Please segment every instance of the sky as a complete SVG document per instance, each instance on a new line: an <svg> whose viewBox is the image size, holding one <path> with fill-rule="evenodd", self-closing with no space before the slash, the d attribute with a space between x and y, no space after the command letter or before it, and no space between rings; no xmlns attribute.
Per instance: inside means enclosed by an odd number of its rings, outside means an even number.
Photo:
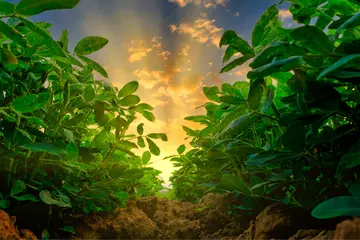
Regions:
<svg viewBox="0 0 360 240"><path fill-rule="evenodd" d="M222 58L225 48L220 49L218 45L223 32L227 30L234 30L246 40L250 40L253 27L263 12L271 5L279 2L279 0L82 0L75 8L70 10L59 10L46 12L31 18L35 21L46 21L53 24L51 31L55 39L59 39L62 31L66 28L69 32L69 48L73 49L80 40L87 36L101 36L109 39L109 43L105 48L89 57L101 64L107 70L110 80L114 86L120 88L129 81L137 80L140 86L138 92L141 100L153 106L156 119L154 123L139 118L133 127L132 132L140 122L145 122L145 133L158 132L165 132L168 136L168 142L157 142L161 150L161 156L152 158L152 166L164 172L161 177L167 180L174 169L168 160L161 160L166 156L176 154L177 147L185 142L186 135L182 129L183 125L194 128L202 127L183 119L188 116L203 114L205 109L196 109L207 101L202 92L202 86L219 86L224 82L246 81L246 74L249 68L246 64L229 73L219 74L222 64ZM279 17L283 22L285 27L291 27L291 16L286 4L278 6L280 10ZM7 0L14 3L18 0Z"/></svg>

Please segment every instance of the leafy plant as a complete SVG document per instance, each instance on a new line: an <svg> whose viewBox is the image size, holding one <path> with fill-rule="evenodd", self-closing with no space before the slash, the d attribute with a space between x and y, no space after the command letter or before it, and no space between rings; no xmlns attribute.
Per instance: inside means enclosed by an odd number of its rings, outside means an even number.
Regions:
<svg viewBox="0 0 360 240"><path fill-rule="evenodd" d="M99 64L85 56L99 50L107 45L108 40L102 37L92 36L82 39L76 46L72 54L68 49L68 31L63 31L60 40L54 40L48 31L52 24L44 22L34 23L24 16L32 16L48 10L74 8L80 0L21 0L16 4L0 1L0 92L0 160L0 208L10 210L20 208L30 202L37 202L70 210L77 211L81 210L87 213L102 211L109 211L116 207L124 205L129 197L151 195L160 190L162 181L157 178L160 172L146 166L152 154L159 155L160 151L155 142L159 139L167 141L166 135L161 133L153 133L143 136L143 124L138 129L138 134L127 134L129 128L139 116L154 122L153 108L145 103L141 103L140 98L135 94L139 84L135 81L126 84L120 89L115 88L105 79L95 79L94 70L105 78L109 77L106 70ZM133 153L133 149L147 147L143 137L147 142L148 149L141 157Z"/></svg>
<svg viewBox="0 0 360 240"><path fill-rule="evenodd" d="M184 119L202 124L204 128L197 130L183 126L191 142L192 149L185 154L170 157L178 168L171 180L179 198L195 201L207 191L223 191L232 192L242 198L243 205L236 207L246 211L253 209L257 210L270 202L279 202L299 206L310 210L320 204L314 211L314 216L321 218L348 214L357 207L355 199L357 195L342 197L357 179L359 148L358 140L360 119L360 102L358 80L360 71L358 54L359 30L358 14L359 3L355 1L332 0L304 1L290 1L289 10L299 25L292 29L284 28L278 17L277 5L270 6L255 25L250 44L231 30L225 31L220 42L220 47L227 46L223 60L225 65L220 72L227 72L248 62L252 70L247 74L248 82L225 83L220 86L204 87L204 94L210 101L201 106L207 111L204 116L191 116ZM331 214L326 211L336 205L340 208ZM232 61L231 57L240 52L240 57Z"/></svg>

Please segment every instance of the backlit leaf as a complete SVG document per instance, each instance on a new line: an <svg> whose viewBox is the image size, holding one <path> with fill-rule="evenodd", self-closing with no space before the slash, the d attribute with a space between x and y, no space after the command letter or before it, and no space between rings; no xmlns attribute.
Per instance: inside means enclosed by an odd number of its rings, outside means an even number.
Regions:
<svg viewBox="0 0 360 240"><path fill-rule="evenodd" d="M74 50L75 53L79 55L88 55L101 49L108 44L109 40L105 38L96 36L88 36L90 37L86 37L79 41Z"/></svg>
<svg viewBox="0 0 360 240"><path fill-rule="evenodd" d="M71 9L75 7L80 1L81 0L35 0L37 1L31 0L20 0L16 6L16 13L23 15L29 16L32 15L36 15L48 10L65 9Z"/></svg>

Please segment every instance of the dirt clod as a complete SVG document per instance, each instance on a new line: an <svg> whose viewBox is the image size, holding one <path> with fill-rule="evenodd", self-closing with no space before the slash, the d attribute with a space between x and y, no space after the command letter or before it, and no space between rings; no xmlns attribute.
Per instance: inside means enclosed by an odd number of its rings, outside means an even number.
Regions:
<svg viewBox="0 0 360 240"><path fill-rule="evenodd" d="M21 230L20 232L16 229L15 225L16 219L15 217L9 217L9 215L3 211L0 210L0 240L6 240L10 239L17 240L37 240L37 238L31 231L27 230Z"/></svg>
<svg viewBox="0 0 360 240"><path fill-rule="evenodd" d="M336 226L336 230L334 235L334 239L360 239L360 218L356 218L352 220L346 220L340 223Z"/></svg>

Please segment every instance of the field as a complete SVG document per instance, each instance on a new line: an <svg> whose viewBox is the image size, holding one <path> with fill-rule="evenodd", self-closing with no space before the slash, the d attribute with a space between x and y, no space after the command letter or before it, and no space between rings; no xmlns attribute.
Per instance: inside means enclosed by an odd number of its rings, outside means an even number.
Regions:
<svg viewBox="0 0 360 240"><path fill-rule="evenodd" d="M185 120L202 125L199 129L182 126L190 142L190 148L182 144L177 149L177 155L167 156L176 168L170 179L172 187L165 192L159 171L149 166L151 158L160 155L159 142L168 142L167 134L158 132L145 134L144 130L155 121L154 108L136 94L140 83L131 80L119 88L110 84L105 68L87 56L107 46L109 40L100 36L88 36L79 41L74 49L69 49L68 31L64 30L59 40L53 38L49 30L52 24L45 22L35 23L27 18L50 10L74 8L81 0L21 0L16 4L0 0L0 89L2 93L0 97L0 239L289 239L360 239L360 181L357 177L360 169L360 64L360 2L356 0L281 0L291 3L289 9L295 22L300 25L295 28L284 28L279 20L279 9L274 4L264 12L253 29L250 43L232 30L224 31L218 47L226 47L221 73L229 72L250 61L249 80L204 87L203 94L208 100L203 103L204 115L184 116ZM134 125L139 117L144 118L146 122ZM133 125L137 128L135 134L128 132Z"/></svg>

